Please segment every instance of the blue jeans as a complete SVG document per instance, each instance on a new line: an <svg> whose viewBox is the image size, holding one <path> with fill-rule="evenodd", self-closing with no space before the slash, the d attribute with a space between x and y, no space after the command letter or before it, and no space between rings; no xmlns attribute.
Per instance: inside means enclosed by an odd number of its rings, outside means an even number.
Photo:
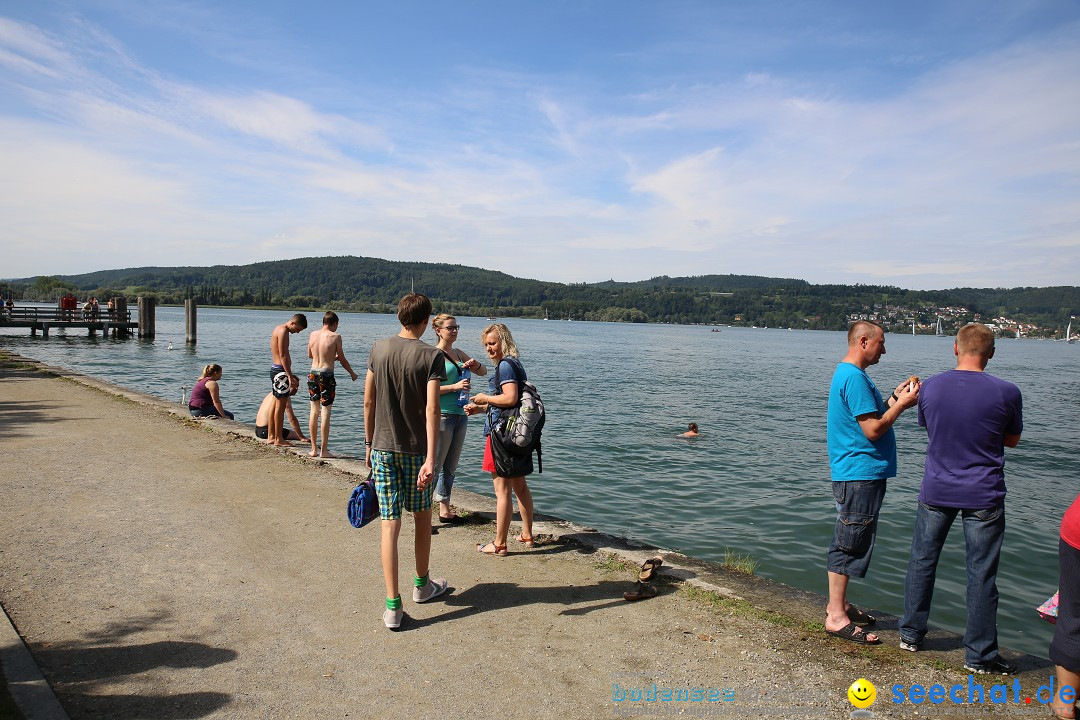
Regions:
<svg viewBox="0 0 1080 720"><path fill-rule="evenodd" d="M448 500L455 480L455 475L466 434L468 422L468 417L464 415L444 414L440 419L439 445L433 472L437 478L434 496L435 501Z"/></svg>
<svg viewBox="0 0 1080 720"><path fill-rule="evenodd" d="M904 612L899 627L901 639L918 644L926 634L939 557L952 523L959 513L962 517L966 548L967 591L966 595L967 623L964 639L966 664L976 664L993 660L998 654L996 616L999 597L996 582L1000 553L1005 527L1004 506L986 509L963 509L929 505L919 501L906 581Z"/></svg>
<svg viewBox="0 0 1080 720"><path fill-rule="evenodd" d="M874 480L832 481L832 490L837 510L837 518L833 540L827 555L827 571L856 578L865 577L870 563L876 532L878 517L887 486L886 479Z"/></svg>

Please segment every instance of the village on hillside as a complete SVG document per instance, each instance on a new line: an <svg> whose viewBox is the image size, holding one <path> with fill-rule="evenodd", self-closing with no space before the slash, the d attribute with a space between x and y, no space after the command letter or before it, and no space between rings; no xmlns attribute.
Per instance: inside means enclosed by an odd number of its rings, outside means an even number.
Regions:
<svg viewBox="0 0 1080 720"><path fill-rule="evenodd" d="M1080 324L1074 332L1071 321L1066 327L1053 328L1002 316L984 319L980 313L975 313L962 306L948 306L933 308L914 308L884 304L880 305L875 304L859 312L847 314L848 323L861 319L878 323L890 332L937 335L953 335L965 324L971 322L982 322L1000 337L1021 338L1025 337L1073 341L1080 338Z"/></svg>

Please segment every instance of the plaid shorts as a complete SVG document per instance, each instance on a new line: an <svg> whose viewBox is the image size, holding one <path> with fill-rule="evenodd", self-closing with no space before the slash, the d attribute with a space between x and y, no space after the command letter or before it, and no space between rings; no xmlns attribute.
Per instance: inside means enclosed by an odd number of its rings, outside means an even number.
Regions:
<svg viewBox="0 0 1080 720"><path fill-rule="evenodd" d="M417 480L419 472L424 463L424 456L399 453L389 451L373 450L371 454L372 475L379 503L380 516L384 520L400 519L403 505L405 511L413 513L431 510L435 483L430 481L423 490L417 488Z"/></svg>

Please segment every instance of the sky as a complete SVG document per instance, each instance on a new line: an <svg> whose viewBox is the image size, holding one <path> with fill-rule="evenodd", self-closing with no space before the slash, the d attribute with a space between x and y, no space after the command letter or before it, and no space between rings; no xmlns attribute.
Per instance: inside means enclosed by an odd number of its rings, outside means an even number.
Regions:
<svg viewBox="0 0 1080 720"><path fill-rule="evenodd" d="M1079 285L1080 275L1080 6L1075 0L735 1L723 0L403 0L394 3L363 0L0 0L0 277L15 278L145 266L205 266L336 255L464 264L547 281L582 282L728 273L805 279L812 283L885 284L913 289Z"/></svg>

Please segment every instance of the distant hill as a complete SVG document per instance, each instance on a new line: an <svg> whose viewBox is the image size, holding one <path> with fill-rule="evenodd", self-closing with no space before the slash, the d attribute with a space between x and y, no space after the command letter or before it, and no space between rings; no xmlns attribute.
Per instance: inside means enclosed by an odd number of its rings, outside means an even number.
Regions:
<svg viewBox="0 0 1080 720"><path fill-rule="evenodd" d="M265 262L239 266L129 268L66 276L30 278L0 283L0 294L49 301L68 290L99 297L153 295L164 303L179 303L191 297L202 305L254 306L377 312L392 311L401 295L413 288L430 296L439 310L465 315L550 317L554 319L751 325L843 330L852 314L877 314L899 325L924 316L933 323L940 307L965 307L968 313L950 313L949 322L955 325L978 314L984 319L1005 315L1052 328L1064 325L1080 308L1080 287L913 291L889 286L813 285L798 279L741 275L661 276L639 281L567 284L520 278L500 272L454 264L403 262L348 256Z"/></svg>

